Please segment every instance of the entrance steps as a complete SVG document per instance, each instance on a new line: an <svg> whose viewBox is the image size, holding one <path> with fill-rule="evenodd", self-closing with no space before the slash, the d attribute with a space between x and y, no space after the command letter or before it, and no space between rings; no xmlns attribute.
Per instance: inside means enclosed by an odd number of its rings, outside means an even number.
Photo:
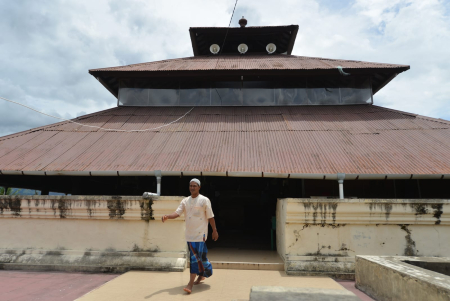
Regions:
<svg viewBox="0 0 450 301"><path fill-rule="evenodd" d="M230 248L213 248L208 251L208 258L214 269L224 269L247 270L273 270L284 271L284 263L276 251L260 250L246 250Z"/></svg>

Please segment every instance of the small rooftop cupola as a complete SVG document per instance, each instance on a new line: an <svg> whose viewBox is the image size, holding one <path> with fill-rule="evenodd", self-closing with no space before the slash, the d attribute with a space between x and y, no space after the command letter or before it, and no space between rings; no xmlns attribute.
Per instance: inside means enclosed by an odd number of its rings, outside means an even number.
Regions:
<svg viewBox="0 0 450 301"><path fill-rule="evenodd" d="M280 54L286 54L290 55L293 49L299 25L275 26L256 26L258 27L247 26L248 21L243 16L238 22L241 27L190 27L190 33L194 56L213 55L219 54L222 55L240 54L255 55Z"/></svg>

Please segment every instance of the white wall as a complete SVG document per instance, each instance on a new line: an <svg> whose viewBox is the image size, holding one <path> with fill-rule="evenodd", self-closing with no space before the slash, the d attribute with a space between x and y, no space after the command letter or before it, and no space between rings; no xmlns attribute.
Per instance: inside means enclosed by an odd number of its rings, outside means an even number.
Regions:
<svg viewBox="0 0 450 301"><path fill-rule="evenodd" d="M3 254L3 262L12 263L21 263L22 257L13 258L4 254L12 255L24 253L28 254L80 256L88 252L92 255L102 256L106 253L112 256L129 256L134 264L147 266L153 264L150 259L145 262L140 263L135 260L138 253L144 253L141 257L173 258L173 264L180 264L179 259L185 266L186 246L184 234L185 224L183 215L175 220L170 220L163 224L161 220L161 215L172 213L178 206L183 197L158 197L151 201L145 200L139 197L121 197L117 198L92 196L0 196L0 203L0 263ZM77 258L72 258L64 264L69 265ZM36 262L49 260L39 257Z"/></svg>
<svg viewBox="0 0 450 301"><path fill-rule="evenodd" d="M279 199L277 206L277 216L284 225L278 225L277 234L280 238L277 247L285 261L286 269L294 273L353 273L354 267L355 255L391 255L424 256L450 256L450 200L382 200L350 199L340 200L308 199Z"/></svg>

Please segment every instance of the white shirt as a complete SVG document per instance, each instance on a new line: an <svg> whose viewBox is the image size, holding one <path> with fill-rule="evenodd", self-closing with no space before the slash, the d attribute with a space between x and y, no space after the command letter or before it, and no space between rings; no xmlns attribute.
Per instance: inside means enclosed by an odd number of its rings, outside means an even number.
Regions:
<svg viewBox="0 0 450 301"><path fill-rule="evenodd" d="M211 206L210 199L200 194L195 198L189 197L183 199L175 212L179 215L185 212L186 231L185 233L186 241L191 242L199 242L206 241L208 234L208 220L214 216Z"/></svg>

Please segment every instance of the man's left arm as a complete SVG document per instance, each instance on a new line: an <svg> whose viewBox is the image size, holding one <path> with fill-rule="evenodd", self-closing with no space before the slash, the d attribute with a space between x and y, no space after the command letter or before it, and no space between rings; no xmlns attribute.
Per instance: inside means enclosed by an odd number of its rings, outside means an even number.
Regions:
<svg viewBox="0 0 450 301"><path fill-rule="evenodd" d="M219 237L216 226L215 222L214 217L210 218L208 220L213 230L212 237L214 241L217 241L218 237Z"/></svg>
<svg viewBox="0 0 450 301"><path fill-rule="evenodd" d="M214 213L213 213L210 200L207 197L206 200L206 209L205 207L206 212L205 212L209 222L213 230L212 237L215 242L217 240L219 236L217 231L216 224L214 218Z"/></svg>

